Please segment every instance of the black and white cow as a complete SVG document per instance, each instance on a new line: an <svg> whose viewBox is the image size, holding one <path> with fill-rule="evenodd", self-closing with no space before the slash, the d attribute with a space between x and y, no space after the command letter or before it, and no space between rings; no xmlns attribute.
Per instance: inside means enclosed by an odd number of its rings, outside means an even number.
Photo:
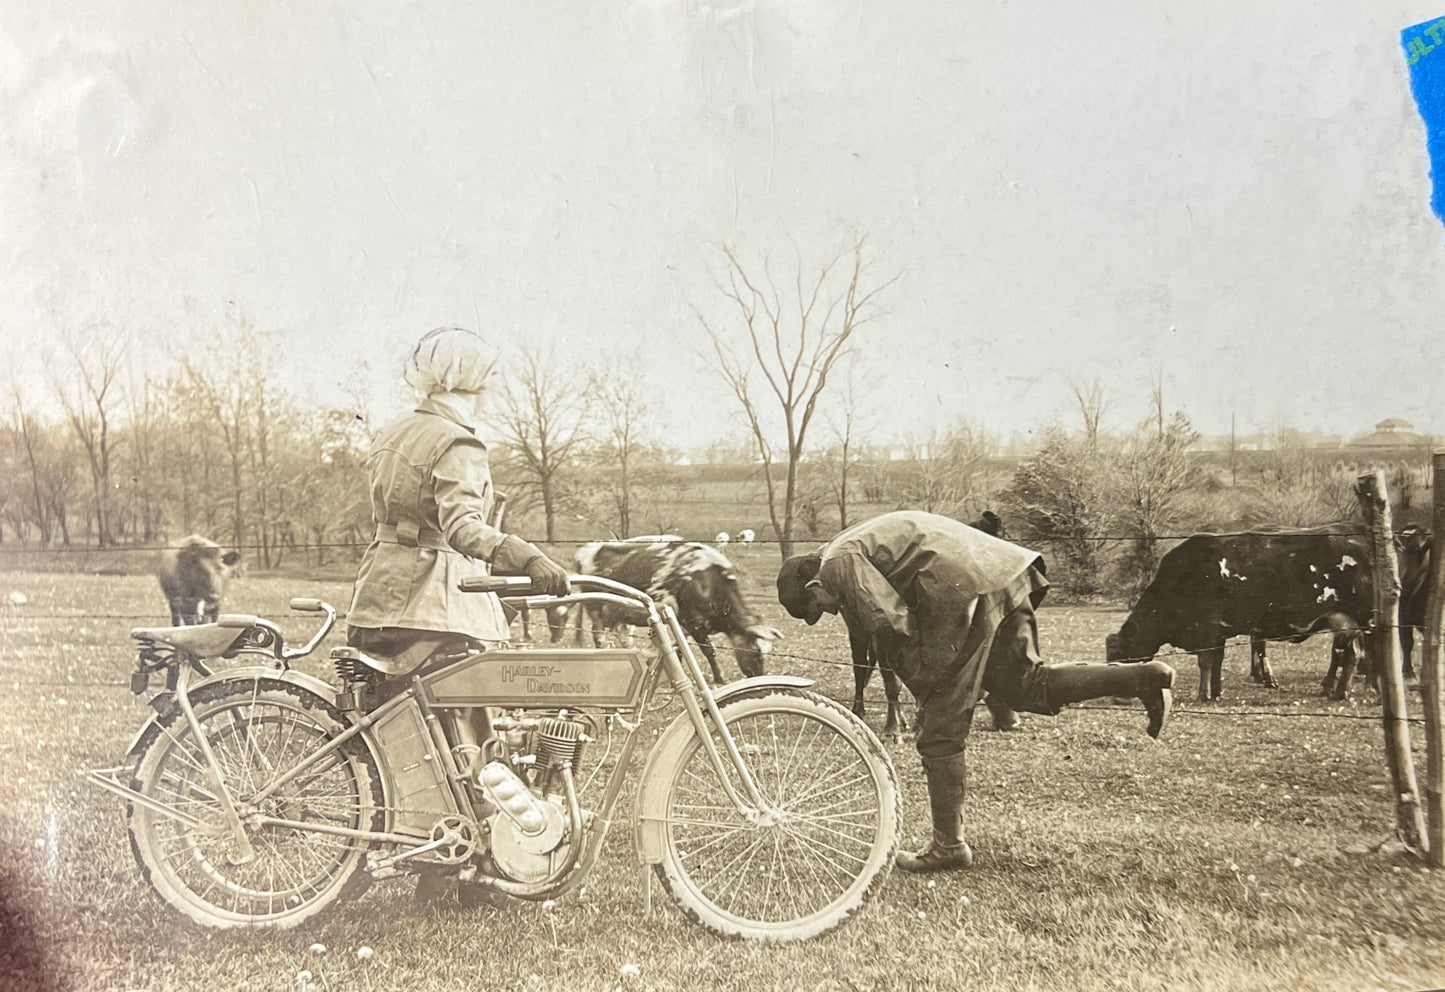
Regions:
<svg viewBox="0 0 1445 992"><path fill-rule="evenodd" d="M156 565L156 573L169 605L173 626L191 625L215 621L219 615L221 599L227 584L241 562L241 553L234 550L224 552L219 544L198 535L190 535L179 546L162 550Z"/></svg>
<svg viewBox="0 0 1445 992"><path fill-rule="evenodd" d="M1105 641L1109 661L1150 660L1164 643L1196 655L1200 671L1199 701L1212 701L1221 695L1224 642L1236 634L1251 637L1252 674L1257 681L1275 685L1264 651L1267 640L1286 640L1297 643L1328 629L1332 634L1332 665L1324 687L1342 699L1359 658L1374 606L1368 537L1354 524L1337 524L1314 528L1260 530L1239 534L1191 536L1164 556L1153 578L1120 630ZM1422 566L1418 555L1402 561L1402 582L1408 589Z"/></svg>
<svg viewBox="0 0 1445 992"><path fill-rule="evenodd" d="M709 637L721 633L731 641L740 671L748 677L764 674L764 658L774 641L783 635L776 628L760 625L744 602L733 565L720 551L706 544L686 541L672 535L653 535L616 542L595 542L582 546L576 554L577 571L607 578L632 586L673 607L684 630L697 642L717 682L723 681ZM618 613L608 606L588 606L595 643L600 643L601 630L620 625Z"/></svg>

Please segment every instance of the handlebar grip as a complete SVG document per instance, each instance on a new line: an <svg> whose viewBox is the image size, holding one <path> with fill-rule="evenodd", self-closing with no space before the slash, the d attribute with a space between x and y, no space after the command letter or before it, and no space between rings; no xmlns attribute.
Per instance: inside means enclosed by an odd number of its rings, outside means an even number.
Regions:
<svg viewBox="0 0 1445 992"><path fill-rule="evenodd" d="M291 599L289 604L291 609L298 611L311 612L320 612L325 609L325 605L320 599L299 597Z"/></svg>
<svg viewBox="0 0 1445 992"><path fill-rule="evenodd" d="M461 579L458 583L459 590L463 592L496 593L508 593L514 595L525 595L533 589L532 580L526 576L508 576L495 575L491 576L475 576Z"/></svg>

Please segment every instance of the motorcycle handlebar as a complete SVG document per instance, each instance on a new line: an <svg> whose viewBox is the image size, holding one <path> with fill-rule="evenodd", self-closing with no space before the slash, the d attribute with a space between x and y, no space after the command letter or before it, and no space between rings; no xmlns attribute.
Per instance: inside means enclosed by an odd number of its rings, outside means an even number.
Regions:
<svg viewBox="0 0 1445 992"><path fill-rule="evenodd" d="M490 576L474 576L461 579L458 583L458 588L463 592L508 594L513 595L524 595L532 591L532 579L527 576L510 576L492 575Z"/></svg>

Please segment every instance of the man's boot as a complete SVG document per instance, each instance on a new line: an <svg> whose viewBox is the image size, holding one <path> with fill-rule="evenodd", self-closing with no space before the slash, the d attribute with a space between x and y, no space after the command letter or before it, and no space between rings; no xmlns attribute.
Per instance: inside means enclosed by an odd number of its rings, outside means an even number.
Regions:
<svg viewBox="0 0 1445 992"><path fill-rule="evenodd" d="M985 697L984 702L991 716L994 729L1003 732L1016 730L1022 728L1022 721L1017 712L1006 704L990 695Z"/></svg>
<svg viewBox="0 0 1445 992"><path fill-rule="evenodd" d="M932 827L932 841L928 848L918 853L900 852L895 860L899 869L911 872L931 872L951 868L969 867L973 860L972 851L963 839L962 817L965 777L965 754L961 751L948 757L922 758L929 793Z"/></svg>
<svg viewBox="0 0 1445 992"><path fill-rule="evenodd" d="M1148 716L1147 733L1156 739L1167 722L1172 708L1172 685L1174 670L1164 662L1152 661L1145 663L1082 663L1045 665L1043 683L1048 707L1055 713L1064 704L1111 696L1138 698L1144 703Z"/></svg>

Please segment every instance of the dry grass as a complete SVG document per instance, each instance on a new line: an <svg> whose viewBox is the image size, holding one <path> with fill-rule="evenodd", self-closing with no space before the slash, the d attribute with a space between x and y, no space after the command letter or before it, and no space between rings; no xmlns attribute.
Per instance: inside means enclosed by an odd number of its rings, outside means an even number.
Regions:
<svg viewBox="0 0 1445 992"><path fill-rule="evenodd" d="M127 691L130 626L163 621L154 582L140 578L4 573L0 593L22 591L30 602L5 612L0 640L0 682L10 690L0 708L0 896L29 920L0 951L0 987L37 988L16 970L19 958L43 958L59 987L90 990L298 989L297 974L309 970L316 990L507 989L990 989L1422 989L1445 984L1445 885L1406 856L1361 850L1388 838L1394 820L1377 721L1367 692L1342 705L1317 696L1327 650L1322 642L1272 652L1283 691L1249 685L1242 647L1226 661L1226 703L1207 709L1192 704L1193 660L1179 666L1185 706L1161 742L1148 740L1141 708L1080 707L1053 718L1031 717L1016 735L977 731L972 742L968 815L978 863L969 871L925 880L894 873L872 907L833 935L796 945L764 946L721 940L684 920L654 886L650 911L627 824L620 821L587 888L547 910L529 903L467 913L416 907L404 882L383 884L311 929L278 935L213 934L186 927L146 889L131 859L118 800L80 783L76 769L114 763L148 710ZM741 551L763 619L789 633L771 667L815 677L829 696L851 698L845 636L836 620L807 629L785 617L765 596L772 550ZM1052 659L1097 659L1119 612L1047 607L1040 616L1044 648ZM283 616L290 595L319 595L344 605L349 586L252 575L234 587L227 608L281 616L285 629L300 636L310 618ZM925 793L910 743L892 744L905 792L906 834L916 840L926 829ZM868 720L880 727L882 703L871 702Z"/></svg>

